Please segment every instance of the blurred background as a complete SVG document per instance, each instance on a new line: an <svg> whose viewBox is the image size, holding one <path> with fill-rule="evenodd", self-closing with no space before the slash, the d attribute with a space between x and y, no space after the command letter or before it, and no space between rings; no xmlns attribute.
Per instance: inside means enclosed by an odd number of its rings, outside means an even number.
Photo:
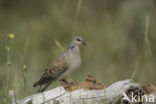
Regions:
<svg viewBox="0 0 156 104"><path fill-rule="evenodd" d="M52 59L68 47L70 41L73 36L82 36L88 45L85 47L81 47L82 64L78 71L73 74L68 80L76 82L82 81L86 78L86 74L90 73L99 81L109 85L117 81L130 78L142 84L147 84L152 83L156 85L155 79L156 79L156 32L156 1L154 0L107 0L65 0L63 1L57 0L0 0L0 90L0 102L6 104L9 89L14 90L17 99L23 98L36 92L39 88L33 88L33 83L39 79L47 65L51 63ZM59 86L60 82L54 82L49 89Z"/></svg>

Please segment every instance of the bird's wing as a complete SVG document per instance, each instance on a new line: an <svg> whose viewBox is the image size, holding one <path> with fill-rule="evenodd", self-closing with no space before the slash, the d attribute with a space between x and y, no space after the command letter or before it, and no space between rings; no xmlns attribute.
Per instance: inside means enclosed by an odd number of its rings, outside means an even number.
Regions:
<svg viewBox="0 0 156 104"><path fill-rule="evenodd" d="M63 73L66 71L67 67L67 65L65 61L62 57L59 57L55 58L55 59L52 64L50 64L43 74L43 76L49 77L47 76L49 76L53 78L54 79L58 77Z"/></svg>
<svg viewBox="0 0 156 104"><path fill-rule="evenodd" d="M53 64L50 64L43 74L39 81L35 83L37 84L35 85L34 83L34 86L41 85L50 81L55 80L62 74L66 71L68 67L67 66L66 62L65 61L62 57L59 57L55 58L55 60L51 63Z"/></svg>

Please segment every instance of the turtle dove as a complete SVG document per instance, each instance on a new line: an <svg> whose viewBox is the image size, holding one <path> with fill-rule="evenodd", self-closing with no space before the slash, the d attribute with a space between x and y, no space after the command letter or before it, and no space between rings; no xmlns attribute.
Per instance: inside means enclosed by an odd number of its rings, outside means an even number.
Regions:
<svg viewBox="0 0 156 104"><path fill-rule="evenodd" d="M39 85L40 85L40 90L39 88L38 92L42 92L46 90L50 84L54 81L59 80L62 82L63 81L64 83L71 84L69 83L65 80L65 79L71 75L73 71L79 67L81 63L80 48L81 45L86 45L82 38L82 37L77 36L79 37L74 37L71 42L68 49L59 56L55 58L51 64L45 69L45 71L41 77L40 80L34 83L33 87L35 87Z"/></svg>

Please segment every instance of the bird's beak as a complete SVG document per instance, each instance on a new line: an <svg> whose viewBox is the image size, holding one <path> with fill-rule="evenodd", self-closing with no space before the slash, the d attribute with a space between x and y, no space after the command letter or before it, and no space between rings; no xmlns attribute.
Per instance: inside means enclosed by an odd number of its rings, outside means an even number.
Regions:
<svg viewBox="0 0 156 104"><path fill-rule="evenodd" d="M86 44L83 40L82 43L82 44L86 46Z"/></svg>

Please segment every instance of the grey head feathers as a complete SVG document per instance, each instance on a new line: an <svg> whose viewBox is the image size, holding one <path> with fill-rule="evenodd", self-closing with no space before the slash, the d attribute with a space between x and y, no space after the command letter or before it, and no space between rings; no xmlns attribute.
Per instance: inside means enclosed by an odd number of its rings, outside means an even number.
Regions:
<svg viewBox="0 0 156 104"><path fill-rule="evenodd" d="M73 37L71 42L70 43L70 47L72 46L76 46L85 45L87 44L84 42L82 37L78 36L74 37Z"/></svg>

